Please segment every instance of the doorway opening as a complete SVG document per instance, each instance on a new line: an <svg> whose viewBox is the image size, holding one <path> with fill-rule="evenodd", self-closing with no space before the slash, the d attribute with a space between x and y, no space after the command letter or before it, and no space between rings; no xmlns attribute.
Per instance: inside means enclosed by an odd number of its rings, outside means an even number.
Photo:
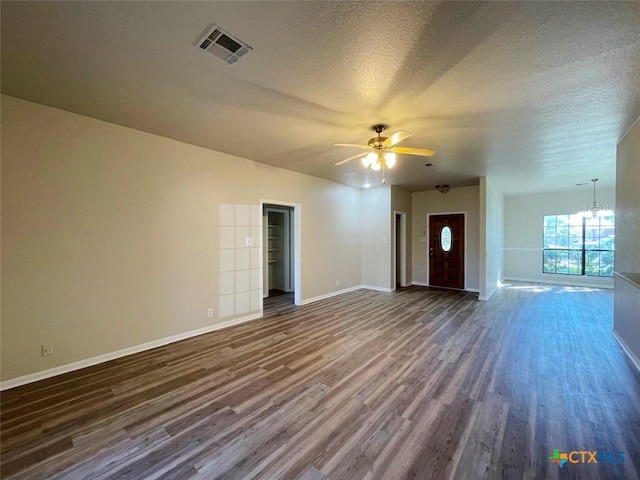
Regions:
<svg viewBox="0 0 640 480"><path fill-rule="evenodd" d="M427 214L428 248L427 282L429 286L458 289L465 289L466 281L466 213Z"/></svg>
<svg viewBox="0 0 640 480"><path fill-rule="evenodd" d="M300 264L299 260L300 224L299 205L262 201L263 223L263 312L265 307L275 307L280 308L289 305L300 305Z"/></svg>
<svg viewBox="0 0 640 480"><path fill-rule="evenodd" d="M395 247L394 258L394 274L393 291L398 288L407 286L406 273L406 263L407 265L406 254L407 237L406 232L406 212L396 212L394 214L394 243Z"/></svg>

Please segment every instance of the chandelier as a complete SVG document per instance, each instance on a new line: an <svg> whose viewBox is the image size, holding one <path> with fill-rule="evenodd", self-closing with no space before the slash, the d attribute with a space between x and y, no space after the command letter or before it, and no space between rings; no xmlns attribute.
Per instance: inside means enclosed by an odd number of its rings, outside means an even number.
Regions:
<svg viewBox="0 0 640 480"><path fill-rule="evenodd" d="M593 182L593 202L589 205L582 208L578 214L583 217L589 217L587 216L595 217L611 215L614 213L608 206L601 204L596 203L596 182L599 180L597 179L591 179L591 182Z"/></svg>

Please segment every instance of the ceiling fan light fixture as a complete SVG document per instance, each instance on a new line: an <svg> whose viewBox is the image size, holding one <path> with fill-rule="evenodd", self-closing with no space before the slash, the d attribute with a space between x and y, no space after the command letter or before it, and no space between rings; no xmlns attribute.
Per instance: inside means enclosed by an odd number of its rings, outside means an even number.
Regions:
<svg viewBox="0 0 640 480"><path fill-rule="evenodd" d="M354 155L334 164L338 166L359 158L363 166L377 172L382 171L382 184L386 184L385 174L385 170L393 168L397 162L397 153L403 154L425 156L429 157L435 154L433 150L417 148L399 147L395 145L413 135L409 132L405 131L398 131L389 136L382 136L381 133L389 127L384 124L376 124L370 128L376 133L375 137L369 139L366 145L338 143L334 146L363 148L370 152Z"/></svg>
<svg viewBox="0 0 640 480"><path fill-rule="evenodd" d="M361 159L361 161L364 167L367 168L375 163L377 159L375 153L371 152Z"/></svg>
<svg viewBox="0 0 640 480"><path fill-rule="evenodd" d="M396 163L396 154L392 152L386 152L384 155L384 159L386 167L388 168L392 168Z"/></svg>

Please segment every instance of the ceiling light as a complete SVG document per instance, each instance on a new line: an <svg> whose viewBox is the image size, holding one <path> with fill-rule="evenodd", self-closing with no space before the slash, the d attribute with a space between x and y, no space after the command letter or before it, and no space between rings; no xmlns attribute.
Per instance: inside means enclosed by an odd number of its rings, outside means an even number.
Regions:
<svg viewBox="0 0 640 480"><path fill-rule="evenodd" d="M435 186L435 189L444 194L448 192L450 189L451 188L450 185L446 184L440 184Z"/></svg>
<svg viewBox="0 0 640 480"><path fill-rule="evenodd" d="M411 155L416 155L429 157L433 156L435 152L429 149L397 147L396 144L411 136L411 132L401 131L396 132L388 137L380 135L388 126L384 124L377 124L370 127L376 133L376 137L370 138L366 145L352 144L334 144L337 146L371 149L368 153L361 153L350 157L335 164L337 166L351 161L360 158L362 165L366 168L370 168L375 171L382 171L382 184L386 184L385 175L385 170L392 168L395 166L397 160L395 152Z"/></svg>
<svg viewBox="0 0 640 480"><path fill-rule="evenodd" d="M392 152L386 152L384 155L384 162L387 168L392 168L396 163L396 154Z"/></svg>
<svg viewBox="0 0 640 480"><path fill-rule="evenodd" d="M364 184L364 188L370 188L371 186L371 185L367 183L368 184Z"/></svg>
<svg viewBox="0 0 640 480"><path fill-rule="evenodd" d="M599 180L597 179L591 179L591 182L593 182L593 203L582 208L578 214L583 217L587 217L589 216L594 217L611 215L614 213L608 206L596 203L596 182Z"/></svg>
<svg viewBox="0 0 640 480"><path fill-rule="evenodd" d="M371 165L372 165L376 162L377 158L376 154L374 152L370 152L370 153L361 159L361 161L364 167L367 168Z"/></svg>

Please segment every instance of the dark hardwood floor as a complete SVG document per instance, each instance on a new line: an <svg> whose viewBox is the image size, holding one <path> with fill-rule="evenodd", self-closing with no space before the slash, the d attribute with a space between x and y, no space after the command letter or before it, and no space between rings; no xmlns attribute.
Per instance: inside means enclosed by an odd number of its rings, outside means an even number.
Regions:
<svg viewBox="0 0 640 480"><path fill-rule="evenodd" d="M640 468L640 381L610 332L612 320L612 291L515 284L504 287L488 302L478 302L471 293L413 287L391 294L360 290L302 307L277 310L258 320L12 390L1 394L1 477L8 479L251 479L514 479L637 479ZM624 452L624 463L567 463L561 468L549 460L555 448L562 452L579 451Z"/></svg>
<svg viewBox="0 0 640 480"><path fill-rule="evenodd" d="M279 291L273 295L270 291L270 296L263 299L263 310L265 317L270 315L286 313L293 309L297 308L294 303L294 293L288 293Z"/></svg>

